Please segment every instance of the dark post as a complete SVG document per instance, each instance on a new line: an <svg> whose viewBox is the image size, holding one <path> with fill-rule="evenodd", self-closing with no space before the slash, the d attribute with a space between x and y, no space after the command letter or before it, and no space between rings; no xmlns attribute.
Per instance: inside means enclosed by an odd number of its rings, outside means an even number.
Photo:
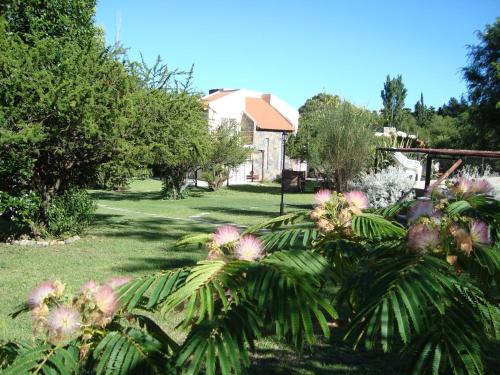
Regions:
<svg viewBox="0 0 500 375"><path fill-rule="evenodd" d="M375 151L375 157L374 166L373 170L374 168L374 173L378 172L377 171L378 159L378 155L379 151L378 146Z"/></svg>
<svg viewBox="0 0 500 375"><path fill-rule="evenodd" d="M282 164L281 185L281 195L280 212L280 216L284 214L284 179L285 161L286 141L286 134L285 130L282 134Z"/></svg>
<svg viewBox="0 0 500 375"><path fill-rule="evenodd" d="M264 155L265 151L263 150L259 150L261 153L261 182L264 182Z"/></svg>
<svg viewBox="0 0 500 375"><path fill-rule="evenodd" d="M430 184L432 169L432 158L428 153L426 163L426 170L425 183L424 190L427 190Z"/></svg>

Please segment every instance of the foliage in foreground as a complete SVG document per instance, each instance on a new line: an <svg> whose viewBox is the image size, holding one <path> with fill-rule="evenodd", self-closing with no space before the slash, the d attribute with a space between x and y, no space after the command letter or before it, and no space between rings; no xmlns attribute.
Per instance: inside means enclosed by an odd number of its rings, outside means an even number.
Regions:
<svg viewBox="0 0 500 375"><path fill-rule="evenodd" d="M499 338L499 239L500 203L489 195L492 187L485 181L460 179L447 191L434 191L427 200L399 203L377 210L369 209L367 197L359 190L339 195L324 189L316 194L316 206L312 211L289 214L249 228L242 233L232 226L221 227L215 233L198 235L180 240L178 246L202 244L207 248L207 259L190 268L173 269L131 280L117 279L102 285L91 280L76 294L67 293L61 282L46 281L32 291L27 304L12 315L30 310L39 340L35 343L6 343L0 349L0 362L8 375L23 372L63 373L201 373L243 373L248 366L255 341L261 337L272 336L293 346L300 353L306 346L314 343L318 334L329 337L331 329L339 330L353 346L401 353L410 372L418 373L486 374L490 357ZM172 314L183 314L178 328L187 331L186 339L178 343L150 317L150 311L158 311L163 319L171 319ZM339 291L332 295L325 292L329 285Z"/></svg>

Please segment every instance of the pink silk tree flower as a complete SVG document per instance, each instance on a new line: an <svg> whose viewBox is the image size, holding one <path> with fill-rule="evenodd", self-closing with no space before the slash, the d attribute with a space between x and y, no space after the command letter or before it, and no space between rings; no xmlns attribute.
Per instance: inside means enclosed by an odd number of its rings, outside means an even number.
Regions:
<svg viewBox="0 0 500 375"><path fill-rule="evenodd" d="M99 287L100 286L98 282L94 280L90 280L86 282L80 289L82 293L95 293Z"/></svg>
<svg viewBox="0 0 500 375"><path fill-rule="evenodd" d="M459 228L454 230L452 234L455 240L457 247L457 249L463 252L467 255L470 255L473 249L471 236L466 230L462 228Z"/></svg>
<svg viewBox="0 0 500 375"><path fill-rule="evenodd" d="M471 185L468 191L472 193L483 194L487 194L492 192L493 190L493 186L485 179L478 179L480 180L475 180Z"/></svg>
<svg viewBox="0 0 500 375"><path fill-rule="evenodd" d="M474 220L470 225L470 235L473 243L483 244L487 245L491 243L491 241L488 224L480 220Z"/></svg>
<svg viewBox="0 0 500 375"><path fill-rule="evenodd" d="M29 306L33 309L35 307L43 303L46 299L55 295L56 291L53 281L44 281L32 290L29 296L28 301Z"/></svg>
<svg viewBox="0 0 500 375"><path fill-rule="evenodd" d="M435 217L439 217L441 216L439 212L435 210L431 201L418 201L412 205L409 209L407 215L408 221L411 223L418 221L419 217L426 216L430 218Z"/></svg>
<svg viewBox="0 0 500 375"><path fill-rule="evenodd" d="M264 250L264 246L260 239L254 236L250 235L246 235L241 238L236 246L236 252L237 258L241 260L252 261L256 260L262 257Z"/></svg>
<svg viewBox="0 0 500 375"><path fill-rule="evenodd" d="M412 250L416 253L421 253L429 249L435 248L440 244L439 235L439 230L431 227L425 224L418 223L409 228L408 235L408 244L411 250Z"/></svg>
<svg viewBox="0 0 500 375"><path fill-rule="evenodd" d="M75 332L79 328L80 324L80 314L76 310L64 307L58 307L50 312L47 321L47 326L49 330L49 333L58 338L63 338L69 336Z"/></svg>
<svg viewBox="0 0 500 375"><path fill-rule="evenodd" d="M236 241L239 237L239 233L238 229L234 226L230 225L224 225L224 226L217 228L217 229L213 234L213 239L214 241L217 245L222 246L228 243Z"/></svg>
<svg viewBox="0 0 500 375"><path fill-rule="evenodd" d="M123 285L131 281L132 280L130 277L126 276L120 276L122 277L117 277L109 279L106 284L107 285L114 289L118 288Z"/></svg>
<svg viewBox="0 0 500 375"><path fill-rule="evenodd" d="M368 208L369 204L369 201L367 197L363 192L359 191L352 191L350 192L344 193L344 195L349 205L355 207L359 209L363 209Z"/></svg>
<svg viewBox="0 0 500 375"><path fill-rule="evenodd" d="M451 189L454 194L463 194L469 192L470 189L472 185L472 181L466 178L462 177L455 182L455 183Z"/></svg>
<svg viewBox="0 0 500 375"><path fill-rule="evenodd" d="M314 198L316 204L319 205L324 205L324 204L332 199L332 194L331 190L327 189L321 189L315 193Z"/></svg>
<svg viewBox="0 0 500 375"><path fill-rule="evenodd" d="M94 300L96 305L101 312L108 316L113 315L116 311L118 307L118 298L113 288L108 285L102 285L94 294Z"/></svg>

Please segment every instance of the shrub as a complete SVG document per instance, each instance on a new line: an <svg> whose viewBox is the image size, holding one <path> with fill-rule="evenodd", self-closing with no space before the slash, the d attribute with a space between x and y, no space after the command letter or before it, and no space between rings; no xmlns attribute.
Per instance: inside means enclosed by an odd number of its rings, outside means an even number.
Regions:
<svg viewBox="0 0 500 375"><path fill-rule="evenodd" d="M48 224L47 231L54 236L79 234L85 230L91 223L96 206L93 200L85 190L76 188L71 188L61 195L54 197L51 201L47 210L47 220Z"/></svg>
<svg viewBox="0 0 500 375"><path fill-rule="evenodd" d="M15 234L18 234L31 231L33 232L33 228L37 225L37 217L41 203L41 198L33 192L28 192L18 196L11 195L6 192L0 191L0 215L14 223Z"/></svg>
<svg viewBox="0 0 500 375"><path fill-rule="evenodd" d="M377 173L362 174L359 179L349 182L349 188L363 191L367 196L372 207L379 208L395 203L406 194L409 193L414 185L414 181L406 175L404 169L400 167L390 166Z"/></svg>

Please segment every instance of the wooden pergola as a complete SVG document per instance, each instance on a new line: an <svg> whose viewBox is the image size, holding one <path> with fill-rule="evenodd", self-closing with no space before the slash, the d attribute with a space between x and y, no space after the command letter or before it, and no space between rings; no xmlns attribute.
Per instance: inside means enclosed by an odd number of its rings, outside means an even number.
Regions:
<svg viewBox="0 0 500 375"><path fill-rule="evenodd" d="M377 165L379 151L410 153L415 153L426 154L426 165L425 186L425 190L429 189L430 184L432 161L434 159L453 159L457 161L437 180L437 182L433 185L438 185L452 174L462 163L466 157L470 157L488 159L500 159L500 151L488 151L472 150L450 149L417 148L416 148L392 148L376 147L375 166Z"/></svg>

